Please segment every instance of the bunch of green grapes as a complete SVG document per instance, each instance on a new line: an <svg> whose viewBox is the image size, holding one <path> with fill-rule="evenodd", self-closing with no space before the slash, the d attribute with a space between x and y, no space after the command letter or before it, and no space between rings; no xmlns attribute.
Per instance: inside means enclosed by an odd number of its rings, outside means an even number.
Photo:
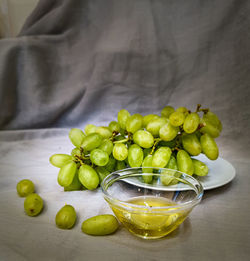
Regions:
<svg viewBox="0 0 250 261"><path fill-rule="evenodd" d="M67 191L85 189L93 190L97 188L101 181L111 172L129 167L138 167L147 168L147 172L153 171L150 167L165 168L173 170L162 174L161 180L163 184L168 185L175 184L177 180L172 177L178 177L176 170L192 175L204 176L208 174L208 168L205 163L193 158L201 153L205 154L210 160L217 160L219 152L215 139L219 136L222 129L222 124L216 115L208 109L202 109L201 105L197 105L196 111L193 112L184 107L180 107L175 110L172 106L167 106L162 109L161 115L151 114L143 116L137 113L132 115L125 109L119 110L116 121L111 121L108 126L96 126L92 124L86 125L84 131L76 128L71 129L68 136L75 147L71 150L71 155L63 154L55 154L50 157L51 164L59 168L58 179L58 183ZM143 182L152 183L152 178L148 175Z"/></svg>

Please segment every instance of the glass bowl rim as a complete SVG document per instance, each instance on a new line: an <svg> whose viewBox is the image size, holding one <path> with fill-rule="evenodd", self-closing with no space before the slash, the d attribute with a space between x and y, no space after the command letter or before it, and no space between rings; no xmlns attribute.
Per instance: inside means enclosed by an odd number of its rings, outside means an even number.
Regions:
<svg viewBox="0 0 250 261"><path fill-rule="evenodd" d="M135 167L131 168L127 168L113 172L106 176L101 183L101 189L105 200L110 204L121 207L134 212L136 207L136 211L147 213L150 208L150 213L159 213L163 214L165 212L170 213L175 212L179 210L191 209L200 202L204 193L203 187L199 180L196 179L192 176L183 172L176 170L166 168L150 167ZM127 171L133 171L129 174L123 174L116 178L113 183L119 180L122 180L122 177L129 175L139 176L142 174L161 176L159 173L140 173L134 174L136 173L132 172L142 168L145 169L152 169L176 171L182 174L183 177L187 177L197 183L198 187L193 184L189 182L187 182L191 184L190 188L191 188L195 191L196 195L193 199L183 203L179 203L173 206L153 207L147 207L142 205L138 205L126 202L127 201L120 200L110 195L107 191L105 184L108 186L107 180L113 176ZM178 179L186 180L182 178ZM174 192L173 190L168 192ZM178 191L178 189L175 190Z"/></svg>

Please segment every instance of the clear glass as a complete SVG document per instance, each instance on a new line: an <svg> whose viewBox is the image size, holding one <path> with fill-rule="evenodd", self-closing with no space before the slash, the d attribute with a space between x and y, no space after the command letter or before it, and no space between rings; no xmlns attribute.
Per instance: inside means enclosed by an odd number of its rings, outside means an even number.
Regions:
<svg viewBox="0 0 250 261"><path fill-rule="evenodd" d="M158 168L129 168L123 170L117 171L107 176L103 181L101 185L103 194L105 199L109 204L114 213L118 219L132 234L145 239L157 239L165 236L177 228L185 219L196 205L201 201L203 194L203 188L200 182L193 177L184 173L174 170ZM166 179L171 181L169 185L166 185Z"/></svg>

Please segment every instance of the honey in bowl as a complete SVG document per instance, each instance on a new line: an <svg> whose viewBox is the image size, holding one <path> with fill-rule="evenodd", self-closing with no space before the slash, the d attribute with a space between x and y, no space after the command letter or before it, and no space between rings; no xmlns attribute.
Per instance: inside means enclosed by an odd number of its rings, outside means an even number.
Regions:
<svg viewBox="0 0 250 261"><path fill-rule="evenodd" d="M178 204L174 202L162 197L146 196L139 196L126 201L128 204L126 208L126 203L123 204L123 209L117 206L113 206L112 209L115 214L120 221L131 233L143 238L148 239L160 238L165 236L177 228L184 220L187 216L190 210L178 210ZM159 207L158 211L155 210L155 207ZM166 214L166 209L170 213ZM151 208L154 208L153 212Z"/></svg>

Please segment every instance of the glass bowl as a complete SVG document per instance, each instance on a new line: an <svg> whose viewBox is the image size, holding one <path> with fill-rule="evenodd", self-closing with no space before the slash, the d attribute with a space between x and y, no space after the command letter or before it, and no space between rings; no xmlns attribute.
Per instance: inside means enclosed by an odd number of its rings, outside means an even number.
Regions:
<svg viewBox="0 0 250 261"><path fill-rule="evenodd" d="M117 171L112 173L105 178L101 184L103 195L105 199L109 204L117 218L132 234L145 239L157 239L165 236L177 228L185 219L196 205L201 201L203 194L203 188L200 182L193 177L184 173L174 170L163 168L143 168L130 168Z"/></svg>

